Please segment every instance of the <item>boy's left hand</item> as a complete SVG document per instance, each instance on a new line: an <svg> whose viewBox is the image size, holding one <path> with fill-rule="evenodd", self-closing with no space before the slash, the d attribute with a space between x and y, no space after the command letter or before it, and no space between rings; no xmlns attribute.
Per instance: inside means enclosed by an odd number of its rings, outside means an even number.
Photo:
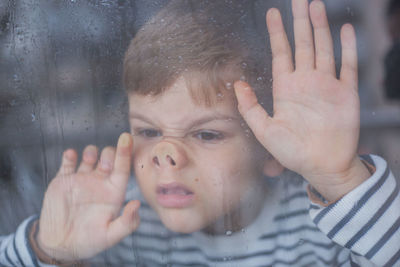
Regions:
<svg viewBox="0 0 400 267"><path fill-rule="evenodd" d="M247 83L241 81L235 82L235 91L238 99L240 112L257 138L272 155L285 167L300 174L306 179L328 200L335 200L350 191L371 175L356 154L359 134L359 119L360 107L358 94L357 59L356 40L353 27L349 24L344 25L341 30L342 62L339 80L336 76L332 39L323 2L319 0L314 0L309 6L307 0L292 0L295 42L295 67L293 63L291 51L279 11L275 9L269 10L266 17L270 38L272 53L274 114L271 118L258 102L253 91ZM313 34L309 16L314 30Z"/></svg>

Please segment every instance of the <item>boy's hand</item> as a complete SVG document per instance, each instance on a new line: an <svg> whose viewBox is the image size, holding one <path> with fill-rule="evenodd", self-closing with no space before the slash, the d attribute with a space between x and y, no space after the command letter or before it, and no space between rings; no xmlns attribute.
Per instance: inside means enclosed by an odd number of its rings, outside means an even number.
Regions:
<svg viewBox="0 0 400 267"><path fill-rule="evenodd" d="M273 72L273 92L274 114L271 118L258 103L253 90L244 82L239 81L235 83L235 91L238 99L240 112L257 138L274 157L285 167L302 175L328 200L334 200L346 194L371 175L356 154L359 134L359 109L356 39L353 27L347 23L341 29L342 63L339 80L336 76L332 39L323 2L319 0L314 0L309 6L307 0L292 0L295 42L295 67L293 63L291 51L279 11L275 9L269 10L266 17L270 39L273 58L272 64ZM314 35L312 29L309 16L313 25Z"/></svg>
<svg viewBox="0 0 400 267"><path fill-rule="evenodd" d="M124 208L122 215L120 213L125 197L126 189L130 173L133 143L132 138L129 134L125 133L120 136L117 149L108 147L103 150L99 161L96 167L97 157L97 148L93 146L86 147L83 153L82 162L76 171L77 155L74 150L68 150L64 152L62 163L59 172L50 184L46 193L40 218L37 240L40 249L53 259L62 262L69 262L89 258L104 250L109 248L134 231L139 224L138 209L140 205L139 201L130 201Z"/></svg>

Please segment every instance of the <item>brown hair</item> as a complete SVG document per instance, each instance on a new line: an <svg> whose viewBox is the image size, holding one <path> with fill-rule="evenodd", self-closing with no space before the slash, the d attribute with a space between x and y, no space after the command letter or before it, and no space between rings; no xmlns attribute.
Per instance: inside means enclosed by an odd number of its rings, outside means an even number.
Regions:
<svg viewBox="0 0 400 267"><path fill-rule="evenodd" d="M181 75L185 80L192 96L197 102L212 105L223 90L229 90L233 88L233 82L244 77L248 80L257 80L258 75L256 64L250 57L244 26L240 19L244 12L244 8L239 6L245 1L226 1L186 0L173 0L138 31L125 54L123 79L126 90L130 93L158 95L170 87Z"/></svg>

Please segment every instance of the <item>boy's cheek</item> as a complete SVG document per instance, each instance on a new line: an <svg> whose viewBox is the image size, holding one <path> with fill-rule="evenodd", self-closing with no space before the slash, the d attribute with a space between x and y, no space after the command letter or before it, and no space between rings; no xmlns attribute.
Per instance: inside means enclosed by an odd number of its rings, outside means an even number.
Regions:
<svg viewBox="0 0 400 267"><path fill-rule="evenodd" d="M149 168L149 164L146 163L143 149L139 147L135 147L133 150L133 158L132 160L133 168L135 175L137 175L144 172L144 170Z"/></svg>

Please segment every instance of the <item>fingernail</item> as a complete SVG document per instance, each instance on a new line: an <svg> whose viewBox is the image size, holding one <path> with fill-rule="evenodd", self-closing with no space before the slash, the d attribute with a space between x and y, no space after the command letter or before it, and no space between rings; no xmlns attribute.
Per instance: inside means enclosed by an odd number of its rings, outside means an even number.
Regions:
<svg viewBox="0 0 400 267"><path fill-rule="evenodd" d="M126 147L130 145L130 138L128 134L125 133L121 135L119 139L118 146Z"/></svg>
<svg viewBox="0 0 400 267"><path fill-rule="evenodd" d="M314 6L317 10L318 11L322 11L324 7L324 6L323 2L318 0L314 0L313 3L314 1Z"/></svg>
<svg viewBox="0 0 400 267"><path fill-rule="evenodd" d="M67 149L69 150L64 151L64 157L69 160L72 160L73 158L73 151L71 149Z"/></svg>
<svg viewBox="0 0 400 267"><path fill-rule="evenodd" d="M84 153L84 157L88 159L91 159L96 158L96 148L92 146L88 146L85 150Z"/></svg>
<svg viewBox="0 0 400 267"><path fill-rule="evenodd" d="M274 8L272 8L269 10L270 16L272 19L276 19L278 18L278 14L279 14L278 10Z"/></svg>

